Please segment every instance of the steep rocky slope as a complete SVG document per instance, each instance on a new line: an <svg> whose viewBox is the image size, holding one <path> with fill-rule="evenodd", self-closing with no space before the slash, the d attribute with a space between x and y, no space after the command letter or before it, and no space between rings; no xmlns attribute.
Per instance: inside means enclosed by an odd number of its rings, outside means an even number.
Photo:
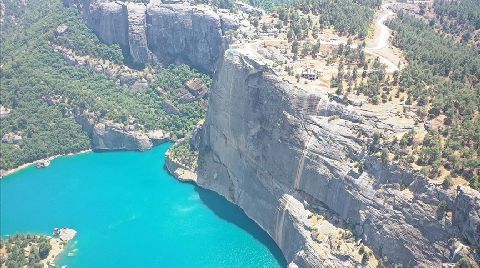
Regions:
<svg viewBox="0 0 480 268"><path fill-rule="evenodd" d="M341 267L357 265L361 261L353 258L354 252L343 252L329 240L320 241L315 238L325 230L316 227L312 219L319 216L327 219L331 225L351 230L382 259L387 256L390 264L401 263L407 266L437 267L442 263L453 263L462 255L476 260L480 243L480 193L460 185L457 189L447 189L401 167L389 164L366 153L375 131L380 131L389 136L409 129L412 123L393 120L395 114L379 114L360 108L337 103L321 91L307 92L283 80L258 57L236 48L226 52L213 84L206 121L202 130L196 134L201 136L198 146L200 150L198 184L222 194L229 200L237 204L273 238L282 250L288 262L303 267L317 267L328 266Z"/></svg>
<svg viewBox="0 0 480 268"><path fill-rule="evenodd" d="M108 1L65 0L65 4L79 8L90 27L107 43L116 43L128 50L134 62L143 63L159 60L165 63L184 62L216 74L209 100L208 114L204 126L195 132L192 142L199 151L198 174L179 175L174 170L187 169L171 159L169 169L182 178L195 180L201 186L218 192L238 205L276 241L288 262L294 267L349 267L363 265L373 267L384 262L406 266L437 267L442 264L455 263L461 256L477 260L480 243L480 194L467 187L447 188L403 167L391 164L368 153L369 147L374 146L375 134L379 132L386 136L398 135L412 129L414 121L398 118L398 110L377 111L346 104L339 98L332 98L322 90L307 90L299 88L284 80L273 70L268 67L267 60L250 49L230 49L222 56L225 46L223 34L226 29L236 28L235 24L204 6L190 6L186 4L164 4L152 1L148 5ZM102 147L102 135L116 136L116 126L90 124L91 130L99 135L98 144ZM133 142L128 138L116 139L119 147Z"/></svg>
<svg viewBox="0 0 480 268"><path fill-rule="evenodd" d="M226 30L237 27L227 17L218 15L209 7L200 5L192 6L188 4L164 4L159 1L152 1L146 5L142 3L132 3L116 1L86 0L64 0L64 5L76 8L80 10L88 25L106 44L117 44L130 54L132 61L137 64L143 64L159 60L164 64L177 63L186 63L207 72L213 72L215 64L225 49L225 43L223 35Z"/></svg>
<svg viewBox="0 0 480 268"><path fill-rule="evenodd" d="M134 124L133 120L127 125L110 121L102 121L96 120L95 115L87 111L80 112L76 112L75 118L76 122L80 124L82 128L89 136L92 140L92 148L99 151L106 150L136 150L143 151L151 149L154 146L172 139L171 135L161 130L155 130L147 131L137 124Z"/></svg>

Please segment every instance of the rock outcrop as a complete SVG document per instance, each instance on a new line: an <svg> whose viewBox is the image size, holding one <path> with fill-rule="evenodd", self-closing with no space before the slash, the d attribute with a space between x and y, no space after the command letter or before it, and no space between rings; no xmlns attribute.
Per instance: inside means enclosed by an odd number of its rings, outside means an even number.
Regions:
<svg viewBox="0 0 480 268"><path fill-rule="evenodd" d="M216 75L209 98L208 114L204 126L195 130L192 146L200 151L196 181L200 186L216 191L238 205L273 238L292 267L351 267L363 265L373 266L386 256L391 264L402 264L406 267L435 267L456 262L461 256L477 260L480 244L480 193L463 186L449 190L412 171L380 159L367 153L375 132L380 131L387 135L396 135L409 129L411 125L391 120L392 115L375 113L321 93L303 90L282 79L264 63L259 53L238 49L226 51L225 31L236 29L236 19L224 14L218 14L206 6L194 6L179 3L169 4L152 1L148 5L106 0L64 0L65 5L79 9L90 27L106 43L119 45L129 53L133 62L139 64L159 60L164 63L186 63ZM149 149L153 143L148 134L107 122L97 122L89 117L80 115L77 120L92 138L95 149ZM194 84L189 90L177 91L179 102L189 102L200 92ZM375 253L375 257L358 256L356 247L364 243ZM179 177L175 170L188 170L177 162L171 161L166 164ZM169 103L164 103L173 114L177 110ZM347 245L337 243L339 238L348 240ZM349 232L354 233L357 242L350 237ZM159 95L165 91L158 87Z"/></svg>
<svg viewBox="0 0 480 268"><path fill-rule="evenodd" d="M348 227L360 239L373 250L379 260L386 256L391 264L401 263L406 267L439 267L444 263L455 263L460 257L459 251L471 259L478 259L480 224L480 193L463 186L453 189L446 189L409 170L383 161L366 153L370 139L377 130L390 136L409 128L391 119L389 115L380 115L330 100L328 96L319 92L307 92L280 78L257 57L237 49L227 50L219 67L210 93L207 117L203 128L194 135L200 151L197 183L221 194L238 205L274 239L292 267L350 267L360 265L360 260L327 245L327 241L319 241L312 225L312 215L331 215L329 224ZM447 203L445 210L438 209L442 200Z"/></svg>
<svg viewBox="0 0 480 268"><path fill-rule="evenodd" d="M168 150L165 165L168 171L179 180L183 182L196 182L197 178L197 173L193 171L188 167L183 164L178 160L173 157Z"/></svg>
<svg viewBox="0 0 480 268"><path fill-rule="evenodd" d="M14 132L9 132L11 133L5 133L1 139L2 143L11 144L18 144L22 142L22 136Z"/></svg>
<svg viewBox="0 0 480 268"><path fill-rule="evenodd" d="M196 97L200 97L203 98L207 95L208 91L208 87L204 84L202 80L198 78L194 78L186 82L185 85L186 87L190 92L192 94Z"/></svg>
<svg viewBox="0 0 480 268"><path fill-rule="evenodd" d="M0 105L0 120L1 120L5 119L9 117L11 112L11 109L8 108Z"/></svg>
<svg viewBox="0 0 480 268"><path fill-rule="evenodd" d="M167 65L173 63L185 63L213 74L217 61L222 55L226 47L226 42L224 38L224 32L236 28L236 22L232 16L220 15L213 11L210 7L203 5L191 5L187 3L171 4L164 4L159 1L152 1L148 4L103 0L64 0L64 5L79 9L88 25L99 37L103 41L108 44L117 44L130 54L132 62L136 64L143 64L158 60Z"/></svg>
<svg viewBox="0 0 480 268"><path fill-rule="evenodd" d="M126 126L122 124L108 121L104 121L100 122L95 119L95 116L87 111L84 111L75 116L76 121L81 125L83 130L89 135L92 141L92 149L101 151L106 150L136 150L143 151L151 149L155 145L159 144L171 139L169 133L166 133L161 130L150 131L146 131L142 129L137 129L137 131L133 125Z"/></svg>

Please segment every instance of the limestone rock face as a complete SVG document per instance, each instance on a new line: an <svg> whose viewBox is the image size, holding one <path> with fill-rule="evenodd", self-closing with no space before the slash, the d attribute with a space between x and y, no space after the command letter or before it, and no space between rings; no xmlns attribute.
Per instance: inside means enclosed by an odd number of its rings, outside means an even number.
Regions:
<svg viewBox="0 0 480 268"><path fill-rule="evenodd" d="M64 0L64 4L70 7L74 7L80 10L88 25L99 37L104 42L108 44L118 44L122 47L128 47L128 32L129 28L128 23L128 15L127 8L122 2L98 0Z"/></svg>
<svg viewBox="0 0 480 268"><path fill-rule="evenodd" d="M201 135L198 184L217 192L238 205L274 239L292 267L351 267L361 265L359 260L340 254L333 249L328 251L318 250L328 241L317 241L308 221L312 214L321 214L323 210L334 215L332 224L341 223L352 231L382 259L386 255L391 263L402 263L406 267L440 267L442 263L453 263L458 256L459 247L478 249L480 228L480 193L463 186L456 189L445 189L417 174L398 166L386 163L365 153L367 142L357 136L359 132L371 137L375 131L382 129L389 136L406 129L400 122L391 122L388 115L383 117L352 106L340 104L317 92L307 92L283 80L257 58L238 50L227 50L218 70L210 93L207 117L202 129L196 131L195 139ZM448 211L453 213L439 214L438 203L445 200L448 204ZM473 253L467 257L478 260L478 256ZM357 163L363 163L364 168L359 171Z"/></svg>
<svg viewBox="0 0 480 268"><path fill-rule="evenodd" d="M126 126L122 124L106 121L98 122L93 114L86 111L80 112L76 112L75 120L81 125L83 130L89 135L92 141L92 148L95 150L136 150L143 151L151 149L155 145L159 144L171 139L170 134L161 130L146 131L141 129L135 130L133 125Z"/></svg>
<svg viewBox="0 0 480 268"><path fill-rule="evenodd" d="M129 36L129 43L130 53L132 60L136 63L144 63L150 61L150 53L148 47L146 32L146 6L141 3L129 3L127 6L128 14Z"/></svg>
<svg viewBox="0 0 480 268"><path fill-rule="evenodd" d="M79 9L86 21L88 26L105 42L109 44L118 44L124 49L130 52L131 60L138 65L158 60L167 65L173 63L185 63L206 71L212 73L217 61L222 55L226 47L226 42L223 35L225 31L236 29L236 20L231 16L223 14L222 18L210 8L206 6L192 6L187 3L171 4L165 4L158 1L152 1L146 5L142 3L133 3L105 0L64 0L64 5Z"/></svg>
<svg viewBox="0 0 480 268"><path fill-rule="evenodd" d="M123 130L122 126L117 124L111 123L103 124L105 123L99 123L94 126L92 136L93 140L92 141L96 150L137 150L144 151L152 148L153 145L148 136L140 132L127 132Z"/></svg>
<svg viewBox="0 0 480 268"><path fill-rule="evenodd" d="M223 42L220 18L216 13L207 8L194 7L186 5L151 5L148 11L149 25L147 31L148 41L152 50L159 59L164 62L184 62L204 70L211 69L215 64L218 58L223 52Z"/></svg>

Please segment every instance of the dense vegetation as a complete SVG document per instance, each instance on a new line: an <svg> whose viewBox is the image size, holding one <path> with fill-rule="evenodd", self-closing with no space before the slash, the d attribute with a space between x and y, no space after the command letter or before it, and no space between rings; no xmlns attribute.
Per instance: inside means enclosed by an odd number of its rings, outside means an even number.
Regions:
<svg viewBox="0 0 480 268"><path fill-rule="evenodd" d="M335 30L342 34L358 35L360 38L364 38L367 34L374 12L373 8L379 7L380 1L365 1L361 2L350 0L296 0L292 5L287 7L281 6L276 8L280 18L286 26L290 21L290 31L292 31L297 39L302 39L308 35L308 31L316 32L321 31L330 26L334 26ZM304 14L311 14L318 17L319 27L312 27L313 23L311 17L300 16L300 12Z"/></svg>
<svg viewBox="0 0 480 268"><path fill-rule="evenodd" d="M25 267L40 268L45 266L40 262L47 257L52 247L50 243L50 238L45 236L25 234L21 235L15 235L6 239L1 239L1 249L5 251L6 255L0 256L0 266L10 268Z"/></svg>
<svg viewBox="0 0 480 268"><path fill-rule="evenodd" d="M361 39L366 36L374 14L374 9L380 8L381 0L248 0L247 3L253 6L262 8L269 11L277 13L285 25L290 25L290 30L294 32L295 37L300 40L304 39L308 36L308 32L317 32L331 26L341 34L358 35ZM235 1L231 0L196 0L193 2L212 5L220 8L235 9ZM302 14L315 16L317 21L313 21L312 16L302 16ZM312 27L318 22L319 26ZM258 24L258 19L254 24Z"/></svg>
<svg viewBox="0 0 480 268"><path fill-rule="evenodd" d="M390 25L397 32L392 43L404 50L408 59L417 63L426 64L432 75L445 76L454 81L463 82L467 82L470 84L475 84L479 82L480 76L480 59L477 53L468 46L460 45L455 44L452 40L445 38L434 32L430 26L411 16L402 13L398 15L398 20L393 21Z"/></svg>
<svg viewBox="0 0 480 268"><path fill-rule="evenodd" d="M437 128L432 128L414 153L417 153L417 164L424 166L425 174L434 177L439 176L441 167L449 171L450 176L461 176L468 179L473 188L480 189L478 178L480 174L480 83L480 59L474 50L467 46L456 43L452 40L444 38L435 32L430 26L411 16L400 13L396 19L390 23L390 27L396 32L392 43L405 51L407 58L410 62L408 66L401 71L400 78L399 90L407 92L410 102L424 108L424 115L431 119L441 120L442 125ZM399 142L400 147L415 146L413 139L414 133L410 133ZM419 109L421 114L423 109Z"/></svg>
<svg viewBox="0 0 480 268"><path fill-rule="evenodd" d="M91 31L87 29L79 15L75 10L64 8L59 0L40 1L32 0L24 12L17 14L18 30L5 35L2 31L2 64L0 76L2 91L0 105L12 110L8 118L1 121L0 138L10 132L22 137L22 140L14 143L2 143L0 169L7 169L48 156L73 152L89 148L90 140L75 121L74 115L83 109L95 112L99 120L111 120L122 124L131 116L147 130L158 129L169 131L180 137L192 129L204 115L205 111L197 102L178 102L177 89L184 87L184 82L194 77L200 77L208 86L211 79L186 66L173 66L167 69L156 69L155 85L150 85L148 90L140 92L130 92L118 86L104 75L95 73L87 69L67 65L62 55L53 49L52 43L60 44L72 49L79 55L89 55L119 63L123 60L122 52L118 46L108 46L101 43ZM167 99L177 107L179 112L175 114L167 114L162 108L161 103ZM49 105L45 100L51 97L63 99L59 104ZM6 10L13 10L20 3L6 2ZM69 27L64 34L58 35L56 29L62 25ZM154 90L159 87L167 89L166 94L160 95Z"/></svg>
<svg viewBox="0 0 480 268"><path fill-rule="evenodd" d="M435 14L435 18L438 22L442 31L460 38L460 41L464 43L472 43L478 46L480 45L480 4L478 0L461 0L457 1L439 0L434 0L433 6Z"/></svg>
<svg viewBox="0 0 480 268"><path fill-rule="evenodd" d="M191 144L190 146L189 141L190 137L186 137L183 141L174 144L169 151L170 157L190 170L196 170L198 163L198 151L192 149Z"/></svg>

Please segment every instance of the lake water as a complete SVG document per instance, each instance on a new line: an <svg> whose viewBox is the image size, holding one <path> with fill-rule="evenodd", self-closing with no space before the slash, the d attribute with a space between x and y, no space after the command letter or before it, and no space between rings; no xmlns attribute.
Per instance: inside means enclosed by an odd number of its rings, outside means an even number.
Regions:
<svg viewBox="0 0 480 268"><path fill-rule="evenodd" d="M165 144L146 152L125 152L91 153L55 159L47 169L31 167L11 175L0 181L1 190L1 236L24 232L51 234L54 227L67 227L76 229L78 233L58 262L71 268L80 267L234 267L285 267L285 262L280 251L268 235L262 230L239 209L214 192L208 191L187 183L181 183L168 174L164 167L164 154L171 144Z"/></svg>

